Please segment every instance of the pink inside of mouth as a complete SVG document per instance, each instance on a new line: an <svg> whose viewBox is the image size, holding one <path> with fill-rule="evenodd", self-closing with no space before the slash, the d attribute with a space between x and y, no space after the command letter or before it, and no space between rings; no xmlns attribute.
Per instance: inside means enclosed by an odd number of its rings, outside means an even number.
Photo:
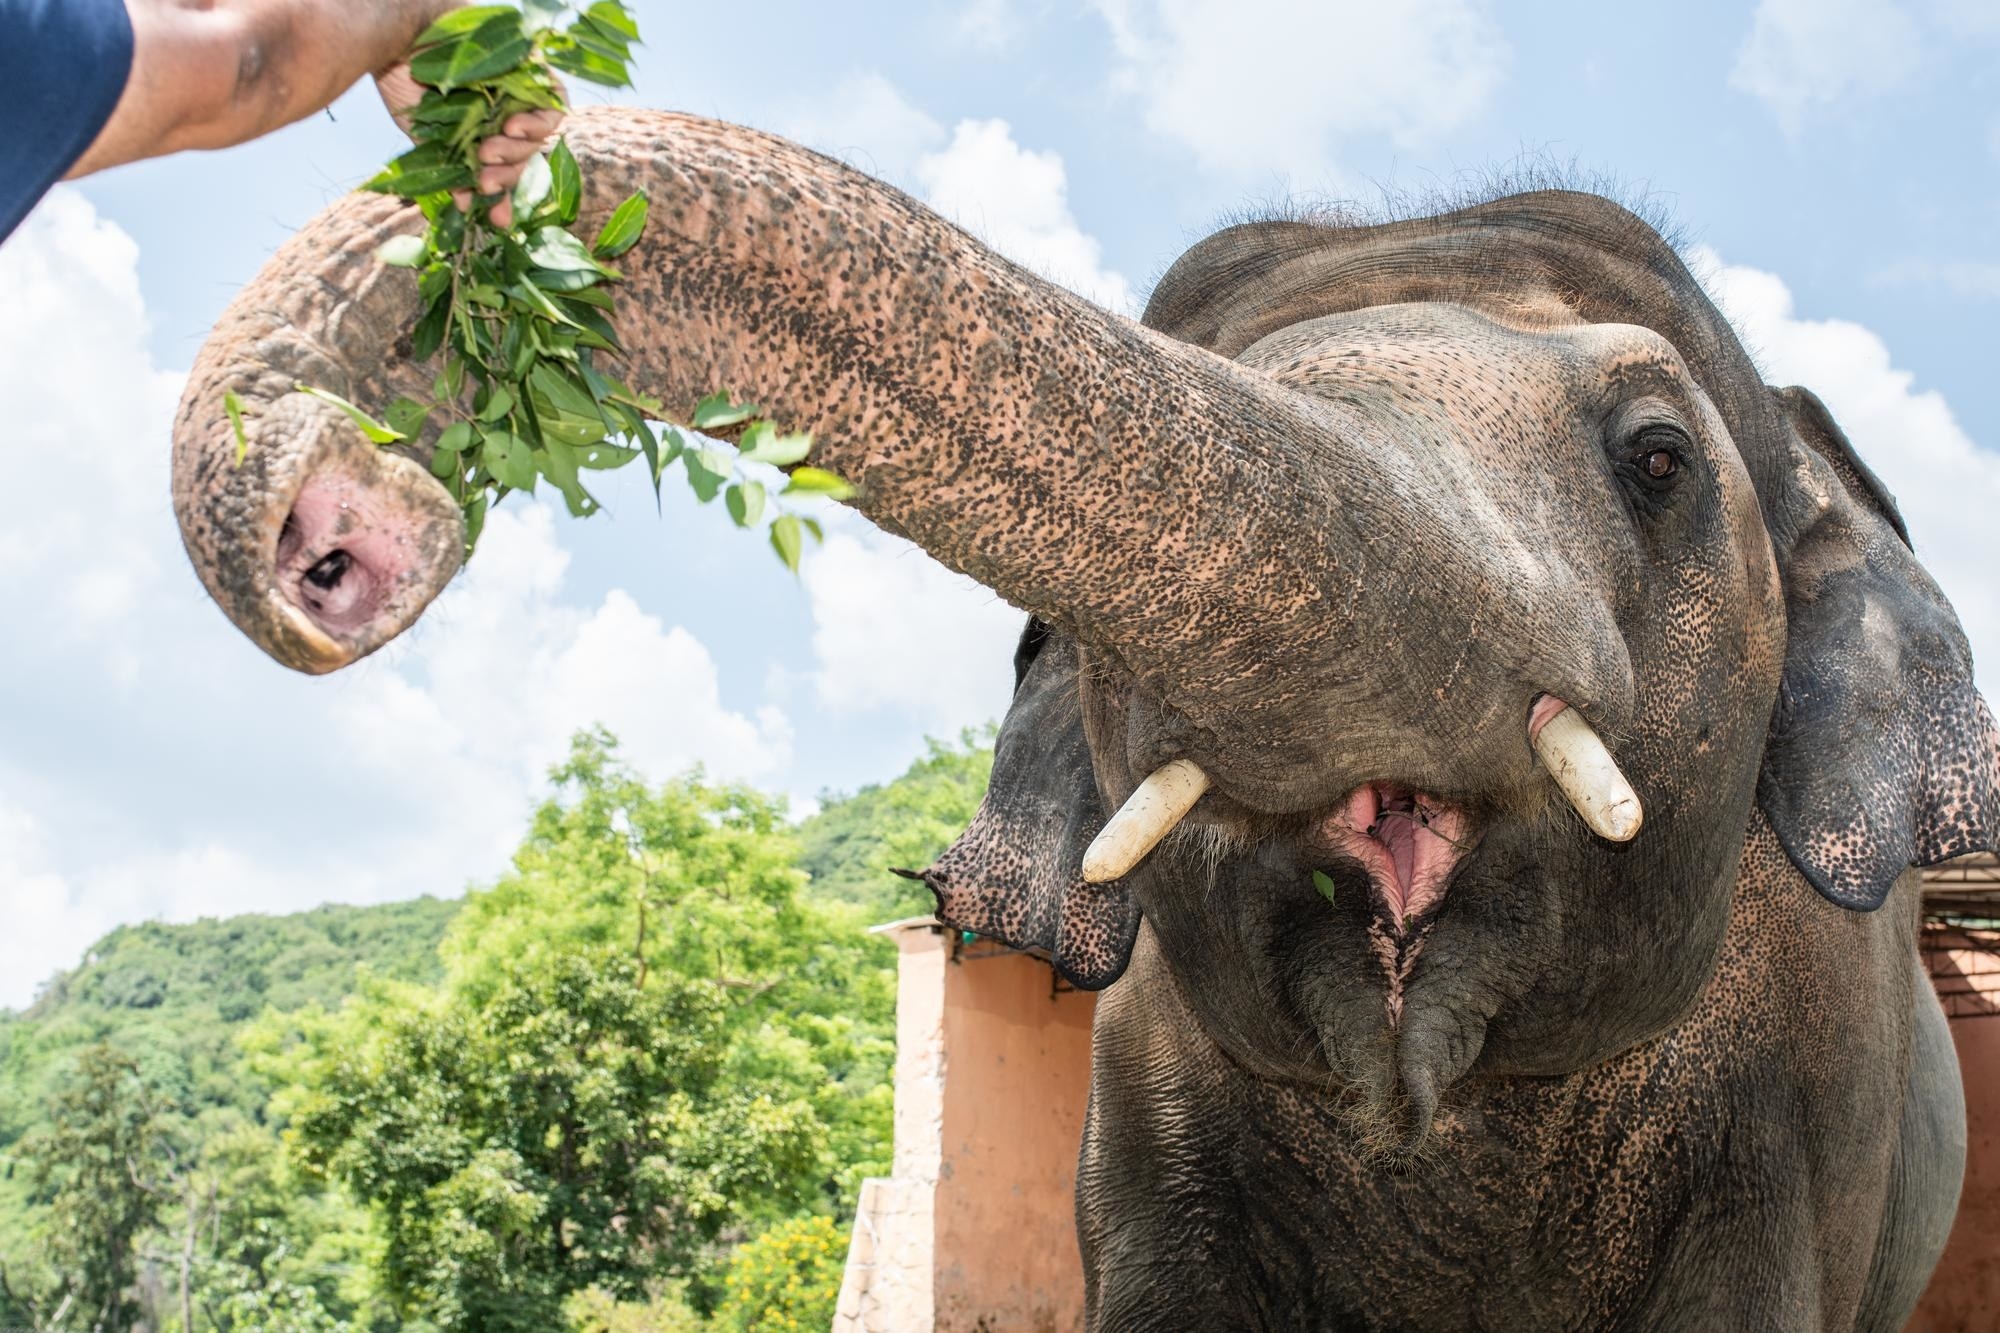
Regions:
<svg viewBox="0 0 2000 1333"><path fill-rule="evenodd" d="M1466 823L1461 811L1425 794L1390 782L1377 782L1358 788L1324 826L1339 850L1359 861L1368 873L1380 905L1399 934L1406 922L1432 909L1443 896L1449 875L1462 855Z"/></svg>

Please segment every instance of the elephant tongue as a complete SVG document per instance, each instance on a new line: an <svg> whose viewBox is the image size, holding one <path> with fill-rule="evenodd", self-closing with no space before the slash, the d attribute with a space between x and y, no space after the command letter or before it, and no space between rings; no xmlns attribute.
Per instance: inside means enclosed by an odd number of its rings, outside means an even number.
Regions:
<svg viewBox="0 0 2000 1333"><path fill-rule="evenodd" d="M1442 899L1448 878L1459 858L1465 823L1462 813L1430 796L1393 783L1379 782L1357 789L1326 824L1336 846L1363 864L1375 891L1377 906L1395 932L1402 933L1407 922L1426 913Z"/></svg>

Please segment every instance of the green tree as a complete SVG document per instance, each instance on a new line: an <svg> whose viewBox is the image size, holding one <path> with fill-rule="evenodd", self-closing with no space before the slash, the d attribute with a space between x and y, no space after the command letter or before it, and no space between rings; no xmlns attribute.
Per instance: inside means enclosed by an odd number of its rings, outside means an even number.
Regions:
<svg viewBox="0 0 2000 1333"><path fill-rule="evenodd" d="M540 951L516 965L483 974L476 1004L462 991L382 987L312 1031L292 1067L303 1091L289 1105L292 1134L305 1160L373 1206L385 1230L383 1285L406 1309L448 1328L544 1330L557 1326L564 1297L587 1286L637 1296L654 1280L696 1270L718 1235L752 1205L797 1207L804 1185L820 1174L823 1130L808 1103L722 1083L724 998L710 984L657 975L641 986L636 962L616 953Z"/></svg>
<svg viewBox="0 0 2000 1333"><path fill-rule="evenodd" d="M698 774L651 785L621 763L612 737L597 730L576 736L569 758L552 772L555 794L537 810L511 875L469 897L442 944L451 985L476 1004L501 969L553 951L587 948L621 952L638 964L641 978L668 977L706 984L720 998L724 1081L728 1086L782 1089L809 1102L826 1128L828 1151L817 1203L830 1211L851 1209L863 1176L887 1172L892 1111L894 947L867 934L868 916L851 906L811 896L782 802L746 786L704 783ZM751 1211L745 1225L764 1226L785 1214Z"/></svg>
<svg viewBox="0 0 2000 1333"><path fill-rule="evenodd" d="M621 1301L601 1288L588 1288L573 1294L565 1303L564 1312L568 1333L707 1333L713 1326L691 1305L686 1283L669 1283L644 1301Z"/></svg>
<svg viewBox="0 0 2000 1333"><path fill-rule="evenodd" d="M857 905L872 923L930 913L935 907L928 889L892 873L898 868L921 869L929 866L972 821L990 778L995 730L991 727L965 730L955 744L932 739L927 742L927 752L891 783L867 786L853 795L828 799L823 810L799 828L800 864L811 874L814 894Z"/></svg>
<svg viewBox="0 0 2000 1333"><path fill-rule="evenodd" d="M35 1189L49 1209L43 1238L52 1284L38 1311L47 1322L119 1333L134 1326L140 1311L132 1296L136 1242L158 1217L163 1203L164 1145L151 1101L134 1060L106 1042L84 1049L69 1081L52 1104L48 1128L25 1147Z"/></svg>

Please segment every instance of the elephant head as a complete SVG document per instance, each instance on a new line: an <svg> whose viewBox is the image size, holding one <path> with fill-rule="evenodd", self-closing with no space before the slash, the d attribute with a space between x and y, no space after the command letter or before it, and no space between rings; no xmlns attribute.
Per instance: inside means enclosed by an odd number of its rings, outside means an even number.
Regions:
<svg viewBox="0 0 2000 1333"><path fill-rule="evenodd" d="M599 212L639 185L655 203L621 303L630 381L683 411L713 384L735 385L820 440L818 461L858 483L860 509L1031 613L987 801L967 834L926 873L948 922L1046 952L1078 985L1105 986L1123 971L1142 915L1208 1032L1247 1069L1353 1094L1420 1134L1443 1090L1470 1071L1543 1075L1577 1069L1663 1030L1687 1011L1715 966L1747 829L1768 820L1805 881L1842 909L1874 909L1907 867L1995 843L2000 824L2000 751L1952 611L1912 556L1893 503L1810 392L1769 388L1668 244L1630 212L1595 196L1547 190L1382 226L1273 222L1230 228L1197 245L1166 274L1138 326L1013 267L894 190L778 139L685 117L623 111L579 116L570 133ZM195 565L226 613L281 662L319 672L371 651L410 624L457 568L457 517L421 457L374 449L295 380L375 401L429 379L394 347L417 299L406 276L371 266L372 247L416 220L386 200L343 200L286 247L224 319L196 367L176 425L176 503ZM231 388L256 408L241 464L221 402Z"/></svg>

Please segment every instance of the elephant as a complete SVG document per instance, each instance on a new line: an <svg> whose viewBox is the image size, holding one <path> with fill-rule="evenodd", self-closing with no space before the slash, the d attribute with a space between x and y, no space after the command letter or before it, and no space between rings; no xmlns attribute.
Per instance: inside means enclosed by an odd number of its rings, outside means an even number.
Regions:
<svg viewBox="0 0 2000 1333"><path fill-rule="evenodd" d="M643 186L654 221L626 264L620 319L628 380L682 415L712 386L735 386L817 440L813 462L851 480L861 512L1028 612L989 792L968 830L923 874L945 923L1043 953L1077 986L1102 990L1075 1203L1091 1328L1896 1328L1914 1306L1950 1229L1965 1153L1964 1111L1951 1038L1918 956L1919 866L2000 843L2000 742L1953 610L1915 558L1895 503L1812 391L1770 386L1657 228L1596 194L1539 188L1400 219L1278 218L1226 227L1176 261L1133 323L1016 267L888 185L776 137L678 114L606 109L570 121L594 216ZM369 256L417 218L394 200L346 198L291 239L216 325L174 421L174 499L191 560L219 606L274 659L309 673L338 669L401 633L460 565L459 511L426 471L424 442L377 449L298 381L375 403L431 382L408 355L415 285ZM252 409L241 456L222 403L229 390Z"/></svg>

